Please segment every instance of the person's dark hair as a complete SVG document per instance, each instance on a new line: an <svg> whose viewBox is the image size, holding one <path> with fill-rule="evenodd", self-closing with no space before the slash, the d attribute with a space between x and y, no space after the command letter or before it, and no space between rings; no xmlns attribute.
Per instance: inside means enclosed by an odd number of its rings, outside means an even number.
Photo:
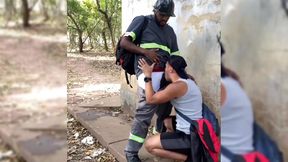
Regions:
<svg viewBox="0 0 288 162"><path fill-rule="evenodd" d="M223 55L225 54L225 50L223 45L221 41L221 32L219 37L219 35L217 36L217 40L219 44L221 52L221 58L222 56Z"/></svg>
<svg viewBox="0 0 288 162"><path fill-rule="evenodd" d="M281 0L282 2L282 6L287 16L288 16L288 0Z"/></svg>
<svg viewBox="0 0 288 162"><path fill-rule="evenodd" d="M180 77L184 79L188 79L189 78L187 73L186 73L185 69L187 66L187 64L184 58L180 56L174 55L170 56L170 57L168 61L169 65L171 65L176 72Z"/></svg>
<svg viewBox="0 0 288 162"><path fill-rule="evenodd" d="M230 77L234 79L239 82L239 83L242 87L242 84L238 75L233 71L232 70L225 67L222 61L222 57L224 53L225 55L225 51L224 46L221 41L222 40L218 39L218 42L220 46L221 50L221 78Z"/></svg>
<svg viewBox="0 0 288 162"><path fill-rule="evenodd" d="M226 69L227 69L223 64L221 60L221 78L229 77L229 75Z"/></svg>
<svg viewBox="0 0 288 162"><path fill-rule="evenodd" d="M184 58L180 56L174 55L170 56L170 57L168 61L169 65L171 65L176 72L181 78L188 79L188 76L185 70L185 69L187 66L187 64Z"/></svg>
<svg viewBox="0 0 288 162"><path fill-rule="evenodd" d="M220 47L221 55L221 78L228 77L229 75L226 69L222 61L222 57L225 53L225 50L223 45L220 39L220 37L217 37L218 42Z"/></svg>

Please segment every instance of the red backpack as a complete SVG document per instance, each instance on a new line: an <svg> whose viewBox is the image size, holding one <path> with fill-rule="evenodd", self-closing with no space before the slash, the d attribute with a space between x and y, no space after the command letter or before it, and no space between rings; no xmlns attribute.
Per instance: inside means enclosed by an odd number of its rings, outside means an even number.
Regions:
<svg viewBox="0 0 288 162"><path fill-rule="evenodd" d="M279 162L283 162L283 155L279 148L278 148L277 144L258 124L254 122L253 127L253 141L254 151L246 153L247 154L241 155L235 154L230 151L230 150L223 146L221 146L221 153L233 162Z"/></svg>
<svg viewBox="0 0 288 162"><path fill-rule="evenodd" d="M215 129L213 126L214 123L214 126L216 121L218 126L218 122L213 112L206 110L208 109L206 105L202 108L203 119L196 120L192 120L182 113L175 109L178 115L179 115L184 119L192 125L190 125L191 145L191 157L186 161L201 162L219 162L220 145L220 141L218 136L216 134ZM209 117L214 116L214 120L210 122L211 118L205 118L207 115L207 113Z"/></svg>
<svg viewBox="0 0 288 162"><path fill-rule="evenodd" d="M230 162L270 162L270 161L266 156L261 153L257 151L250 152L243 155L237 155L228 150L226 147L222 146L221 147L221 153L229 159L232 161Z"/></svg>

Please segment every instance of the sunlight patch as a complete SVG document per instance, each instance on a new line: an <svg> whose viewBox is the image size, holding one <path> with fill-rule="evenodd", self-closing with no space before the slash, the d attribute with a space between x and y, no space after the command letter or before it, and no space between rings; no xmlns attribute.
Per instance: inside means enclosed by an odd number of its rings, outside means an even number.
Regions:
<svg viewBox="0 0 288 162"><path fill-rule="evenodd" d="M119 84L106 83L102 84L93 84L85 85L81 88L78 88L74 89L74 90L82 92L88 92L103 91L111 93L118 92L120 92L120 89L121 85Z"/></svg>
<svg viewBox="0 0 288 162"><path fill-rule="evenodd" d="M54 42L65 43L67 42L67 38L66 35L62 34L48 35L41 35L31 34L25 31L15 31L11 29L0 29L0 35L5 36L9 36L18 38L19 37L24 37L38 40L50 42Z"/></svg>
<svg viewBox="0 0 288 162"><path fill-rule="evenodd" d="M78 58L82 58L87 60L96 61L114 61L115 59L115 57L107 56L96 56L94 57L90 56L86 56L79 54L77 54L67 53L67 57Z"/></svg>
<svg viewBox="0 0 288 162"><path fill-rule="evenodd" d="M25 93L14 95L11 96L11 99L19 100L21 101L25 101L30 102L28 101L36 102L47 101L52 100L63 99L67 98L67 90L66 86L62 86L62 87L51 88L47 87L37 87L33 88L31 92L27 93Z"/></svg>

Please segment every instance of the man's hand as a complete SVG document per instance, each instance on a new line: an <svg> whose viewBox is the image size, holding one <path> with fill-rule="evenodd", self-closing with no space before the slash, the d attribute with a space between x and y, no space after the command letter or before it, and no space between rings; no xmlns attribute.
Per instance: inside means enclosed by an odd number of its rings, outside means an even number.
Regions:
<svg viewBox="0 0 288 162"><path fill-rule="evenodd" d="M159 63L160 62L159 57L158 57L156 52L160 49L151 49L149 50L145 50L145 51L144 55L151 60L151 61L155 63Z"/></svg>
<svg viewBox="0 0 288 162"><path fill-rule="evenodd" d="M152 73L155 63L154 62L151 66L149 65L148 64L145 60L145 58L144 60L143 58L139 60L138 63L139 65L138 66L143 72L146 78L147 77L151 77Z"/></svg>
<svg viewBox="0 0 288 162"><path fill-rule="evenodd" d="M128 36L123 36L121 39L120 46L130 52L134 54L134 53L137 54L141 54L145 56L149 59L152 61L150 62L158 63L160 62L159 57L159 55L158 57L156 52L160 49L145 49L135 45L131 40L132 38Z"/></svg>

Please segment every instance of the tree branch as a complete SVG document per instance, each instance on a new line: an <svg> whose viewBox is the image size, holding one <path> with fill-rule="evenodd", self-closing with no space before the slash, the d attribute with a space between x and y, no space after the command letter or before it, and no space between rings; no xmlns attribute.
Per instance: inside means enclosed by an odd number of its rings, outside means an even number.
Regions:
<svg viewBox="0 0 288 162"><path fill-rule="evenodd" d="M76 30L78 30L78 29L72 26L68 25L67 26L68 28L72 28Z"/></svg>
<svg viewBox="0 0 288 162"><path fill-rule="evenodd" d="M78 31L82 31L80 27L79 27L77 23L73 17L68 11L67 14L67 15L72 21L75 25Z"/></svg>
<svg viewBox="0 0 288 162"><path fill-rule="evenodd" d="M101 9L101 8L99 0L96 0L97 8L98 11L105 15L107 13L105 11Z"/></svg>
<svg viewBox="0 0 288 162"><path fill-rule="evenodd" d="M96 23L94 27L89 31L87 31L87 37L84 39L83 44L85 42L94 30L97 26L99 24Z"/></svg>

